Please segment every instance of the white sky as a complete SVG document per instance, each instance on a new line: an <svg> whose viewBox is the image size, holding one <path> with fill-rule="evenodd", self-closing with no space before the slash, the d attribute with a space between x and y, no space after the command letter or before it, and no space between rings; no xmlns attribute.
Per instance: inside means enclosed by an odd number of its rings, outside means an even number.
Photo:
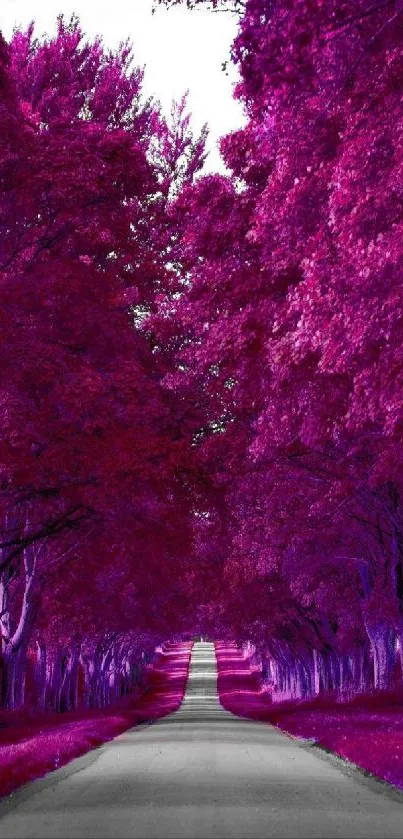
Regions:
<svg viewBox="0 0 403 839"><path fill-rule="evenodd" d="M146 67L144 91L159 99L165 112L169 114L172 98L178 98L189 88L189 106L193 116L193 124L197 129L206 121L210 126L209 155L205 169L212 171L223 170L216 144L219 137L240 126L244 121L241 105L232 99L232 88L237 75L231 64L228 69L229 77L222 72L221 65L229 56L230 46L235 35L237 22L236 17L229 13L213 13L206 10L189 11L183 6L167 9L160 6L152 16L152 0L63 0L0 0L0 28L5 38L9 40L16 25L26 26L34 17L37 35L54 32L56 16L61 12L69 16L74 12L79 15L84 32L89 35L100 34L107 46L113 47L128 37L133 41L138 64Z"/></svg>

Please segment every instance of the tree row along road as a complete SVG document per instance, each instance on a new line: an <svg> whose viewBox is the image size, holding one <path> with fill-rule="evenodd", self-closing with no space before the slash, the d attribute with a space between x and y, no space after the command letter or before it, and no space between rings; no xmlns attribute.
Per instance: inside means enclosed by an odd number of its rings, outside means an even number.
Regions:
<svg viewBox="0 0 403 839"><path fill-rule="evenodd" d="M0 838L7 839L91 837L102 839L109 837L191 839L239 837L357 837L403 837L403 804L383 787L343 773L325 758L321 758L271 726L238 718L223 709L218 701L216 662L213 643L196 643L193 649L187 689L181 709L154 724L133 729L86 756L72 762L68 767L26 787L2 805L0 812Z"/></svg>

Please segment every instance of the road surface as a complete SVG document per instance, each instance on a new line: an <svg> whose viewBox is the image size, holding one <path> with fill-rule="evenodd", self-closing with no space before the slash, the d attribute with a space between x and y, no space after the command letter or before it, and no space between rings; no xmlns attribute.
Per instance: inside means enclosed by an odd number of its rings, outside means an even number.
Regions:
<svg viewBox="0 0 403 839"><path fill-rule="evenodd" d="M186 695L180 710L154 724L133 729L86 756L72 762L67 769L48 775L46 779L24 787L0 808L0 839L40 837L44 839L119 839L126 836L132 839L248 839L260 837L326 839L361 837L383 839L403 836L403 800L387 791L381 784L347 775L325 757L321 757L269 725L237 718L221 708L216 695L216 664L213 644L201 643L194 646Z"/></svg>

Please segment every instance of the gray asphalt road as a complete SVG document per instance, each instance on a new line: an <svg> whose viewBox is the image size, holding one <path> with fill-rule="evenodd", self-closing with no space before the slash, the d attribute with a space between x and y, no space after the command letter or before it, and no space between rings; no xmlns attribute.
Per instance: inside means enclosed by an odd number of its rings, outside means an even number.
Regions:
<svg viewBox="0 0 403 839"><path fill-rule="evenodd" d="M266 724L247 721L233 716L221 709L216 696L216 666L213 644L197 644L194 648L187 692L181 709L158 723L129 731L84 758L72 762L68 767L26 787L0 807L0 839L40 837L44 839L99 839L127 837L131 839L215 839L270 837L295 839L299 837L329 837L403 838L403 801L372 781L346 775L335 765Z"/></svg>

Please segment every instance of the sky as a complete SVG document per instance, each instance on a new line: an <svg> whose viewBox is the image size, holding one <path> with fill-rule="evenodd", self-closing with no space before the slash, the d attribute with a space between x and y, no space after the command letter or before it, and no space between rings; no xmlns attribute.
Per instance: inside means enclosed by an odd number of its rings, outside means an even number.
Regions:
<svg viewBox="0 0 403 839"><path fill-rule="evenodd" d="M178 99L189 88L189 107L192 113L194 126L198 130L206 121L210 126L209 155L206 165L207 171L224 171L217 147L218 138L242 125L244 121L241 105L232 99L232 89L237 77L235 69L230 64L227 76L220 67L229 57L230 47L236 32L237 18L231 13L215 14L206 10L189 11L183 6L168 9L160 7L152 14L153 0L57 0L0 0L0 28L6 40L10 40L14 26L26 26L34 17L37 35L54 32L57 14L63 13L70 17L73 12L79 15L83 29L89 35L100 34L107 46L114 47L128 37L133 41L138 64L145 67L144 92L159 99L165 112L170 113L172 98Z"/></svg>

